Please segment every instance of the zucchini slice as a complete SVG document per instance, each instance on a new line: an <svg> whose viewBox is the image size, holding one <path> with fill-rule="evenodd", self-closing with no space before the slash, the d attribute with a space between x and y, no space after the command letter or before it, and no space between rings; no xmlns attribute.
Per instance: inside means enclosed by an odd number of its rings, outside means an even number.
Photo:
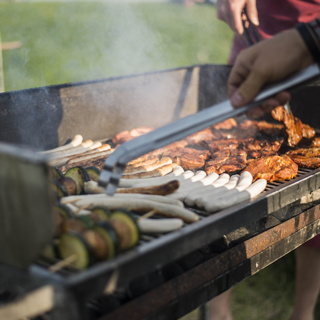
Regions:
<svg viewBox="0 0 320 320"><path fill-rule="evenodd" d="M66 259L74 255L75 259L71 264L74 267L81 270L85 269L91 265L95 262L94 252L90 245L80 233L74 231L70 231L62 234L59 241L58 248L61 259Z"/></svg>
<svg viewBox="0 0 320 320"><path fill-rule="evenodd" d="M68 169L64 175L65 177L69 177L71 178L75 181L76 185L76 194L80 194L83 193L84 182L87 181L91 180L90 179L85 169L84 170L81 166L78 166Z"/></svg>
<svg viewBox="0 0 320 320"><path fill-rule="evenodd" d="M67 196L68 195L66 190L65 188L59 181L55 180L50 183L51 189L53 191L53 195L55 196L57 200L61 200L60 199Z"/></svg>
<svg viewBox="0 0 320 320"><path fill-rule="evenodd" d="M97 182L98 182L100 174L100 170L97 167L91 166L86 168L85 169L89 176L90 180Z"/></svg>
<svg viewBox="0 0 320 320"><path fill-rule="evenodd" d="M40 255L40 257L45 259L48 260L52 260L50 261L57 259L57 246L55 242L53 241L52 241L45 246Z"/></svg>
<svg viewBox="0 0 320 320"><path fill-rule="evenodd" d="M64 177L63 172L62 174L61 170L56 167L50 166L49 169L48 173L49 177L55 180L58 180Z"/></svg>
<svg viewBox="0 0 320 320"><path fill-rule="evenodd" d="M73 217L74 216L71 210L69 207L61 203L57 203L53 208L54 212L59 213L63 216L64 219L68 219Z"/></svg>
<svg viewBox="0 0 320 320"><path fill-rule="evenodd" d="M94 252L95 256L96 259L100 261L105 260L109 258L110 250L114 249L113 248L113 244L111 244L111 248L110 249L110 244L102 234L94 230L90 229L88 229L82 234L83 236L87 241L90 245Z"/></svg>
<svg viewBox="0 0 320 320"><path fill-rule="evenodd" d="M102 221L101 221L94 227L94 231L98 233L103 237L107 244L108 248L108 250L107 259L111 259L115 257L119 252L119 240L117 234L115 230L108 222Z"/></svg>
<svg viewBox="0 0 320 320"><path fill-rule="evenodd" d="M64 187L66 189L67 195L76 195L77 193L77 186L74 180L70 177L67 177L67 176L60 179L59 180L59 181Z"/></svg>
<svg viewBox="0 0 320 320"><path fill-rule="evenodd" d="M81 233L88 229L87 224L83 221L79 219L76 217L77 218L73 218L65 220L62 225L61 228L62 233L65 232L71 231L75 231Z"/></svg>
<svg viewBox="0 0 320 320"><path fill-rule="evenodd" d="M110 219L111 214L111 210L109 208L101 206L96 206L92 208L91 211L100 221L106 221Z"/></svg>
<svg viewBox="0 0 320 320"><path fill-rule="evenodd" d="M53 207L53 211L55 222L56 228L56 232L55 236L59 237L62 232L63 231L65 222L73 216L71 210L66 206L60 203L58 204L57 204Z"/></svg>
<svg viewBox="0 0 320 320"><path fill-rule="evenodd" d="M129 239L125 249L128 249L134 247L138 242L140 238L140 230L138 225L136 221L131 212L128 211L124 209L119 209L112 211L112 213L110 219L110 224L115 227L114 228L120 232L120 236L118 233L118 237L120 238L120 242L125 239L129 237ZM128 234L124 234L124 233L126 229Z"/></svg>

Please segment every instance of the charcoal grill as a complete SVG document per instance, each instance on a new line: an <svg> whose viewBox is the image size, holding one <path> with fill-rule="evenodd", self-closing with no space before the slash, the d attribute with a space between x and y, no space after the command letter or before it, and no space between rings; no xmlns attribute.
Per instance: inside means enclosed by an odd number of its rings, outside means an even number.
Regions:
<svg viewBox="0 0 320 320"><path fill-rule="evenodd" d="M97 264L82 272L65 269L57 273L50 273L47 265L35 261L26 271L1 263L0 289L10 293L10 302L25 296L32 296L38 290L50 290L43 294L49 318L57 319L176 319L196 308L240 281L257 272L297 247L320 232L320 209L319 205L320 169L314 170L300 170L297 178L286 182L269 184L263 194L254 200L242 203L211 215L200 212L201 220L169 234L143 238L137 247L109 261ZM59 85L4 93L0 94L0 140L16 146L18 159L21 144L35 151L53 148L64 143L76 134L82 134L85 139L101 139L121 131L141 126L160 126L224 100L226 96L226 81L231 67L222 65L199 65L131 76ZM314 83L293 93L292 108L295 114L308 124L320 129L317 117L316 101L320 95L320 88ZM115 278L117 286L111 295L101 295ZM8 301L3 307L10 306Z"/></svg>

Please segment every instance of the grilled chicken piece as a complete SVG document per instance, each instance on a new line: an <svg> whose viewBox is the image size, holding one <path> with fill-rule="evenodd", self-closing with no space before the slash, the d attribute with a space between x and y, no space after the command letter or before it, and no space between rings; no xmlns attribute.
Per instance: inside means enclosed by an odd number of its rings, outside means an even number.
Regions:
<svg viewBox="0 0 320 320"><path fill-rule="evenodd" d="M237 126L237 123L235 119L233 118L229 118L215 125L213 125L213 128L216 130L227 130Z"/></svg>
<svg viewBox="0 0 320 320"><path fill-rule="evenodd" d="M223 150L234 150L238 148L240 140L234 139L220 139L218 140L206 141L208 148L212 154L218 151Z"/></svg>
<svg viewBox="0 0 320 320"><path fill-rule="evenodd" d="M265 156L275 155L280 148L282 144L284 139L280 138L272 140L268 139L255 139L251 138L253 139L248 139L242 142L241 150L242 148L248 155L248 157L256 159Z"/></svg>
<svg viewBox="0 0 320 320"><path fill-rule="evenodd" d="M298 170L298 166L292 159L285 155L283 156L276 155L274 156L270 156L257 159L250 161L245 170L251 173L253 177L253 181L260 179L265 179L270 182L275 181L280 181L289 180L297 176Z"/></svg>
<svg viewBox="0 0 320 320"><path fill-rule="evenodd" d="M289 114L287 110L282 106L277 106L279 107L274 108L271 113L274 119L281 122L285 125L286 131L288 135L288 145L292 147L296 146L301 140L304 137L308 139L314 137L315 133L314 129L309 126L302 123L301 120L291 114Z"/></svg>
<svg viewBox="0 0 320 320"><path fill-rule="evenodd" d="M299 149L293 150L287 152L286 155L291 158L294 162L298 164L299 167L312 169L319 168L320 166L320 148L303 148Z"/></svg>
<svg viewBox="0 0 320 320"><path fill-rule="evenodd" d="M285 128L283 124L273 123L272 123L265 121L257 121L257 126L260 132L265 135L275 137L283 136L284 131L285 133Z"/></svg>
<svg viewBox="0 0 320 320"><path fill-rule="evenodd" d="M230 173L239 171L243 169L246 165L247 161L247 155L245 151L241 150L222 150L217 152L212 155L212 159L206 162L205 167L205 172L208 174L215 172L215 173L220 174L226 172Z"/></svg>
<svg viewBox="0 0 320 320"><path fill-rule="evenodd" d="M184 139L190 144L197 144L202 142L203 141L211 140L215 138L215 136L212 131L211 128L207 128L191 135L188 136Z"/></svg>
<svg viewBox="0 0 320 320"><path fill-rule="evenodd" d="M184 154L180 157L173 158L175 159L173 160L184 169L187 170L198 170L202 168L205 164L205 160L201 155L193 154Z"/></svg>
<svg viewBox="0 0 320 320"><path fill-rule="evenodd" d="M130 130L126 130L119 133L115 135L112 139L112 141L114 145L118 145L133 139L134 138L147 133L155 129L151 127L140 127Z"/></svg>

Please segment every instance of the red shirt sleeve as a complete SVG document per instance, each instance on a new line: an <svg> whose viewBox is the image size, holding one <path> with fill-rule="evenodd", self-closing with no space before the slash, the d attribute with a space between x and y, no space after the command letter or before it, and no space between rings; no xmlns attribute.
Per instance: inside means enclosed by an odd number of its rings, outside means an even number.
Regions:
<svg viewBox="0 0 320 320"><path fill-rule="evenodd" d="M258 29L261 39L269 38L282 31L292 28L300 22L309 22L320 16L320 0L257 0L257 7L260 25L259 25ZM229 63L233 63L238 53L248 46L242 37L235 36L232 46L229 59Z"/></svg>

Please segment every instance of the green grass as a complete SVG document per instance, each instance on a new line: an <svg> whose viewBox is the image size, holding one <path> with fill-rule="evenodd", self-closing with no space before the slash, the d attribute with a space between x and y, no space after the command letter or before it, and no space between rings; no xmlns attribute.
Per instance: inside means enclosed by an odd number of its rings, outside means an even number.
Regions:
<svg viewBox="0 0 320 320"><path fill-rule="evenodd" d="M29 2L0 3L0 31L3 42L20 41L24 44L20 49L3 52L4 75L6 91L71 82L80 81L166 69L196 64L209 63L225 64L227 60L232 34L226 25L216 19L215 7L211 5L200 5L190 8L186 8L176 3L138 4L91 2L49 2L45 3Z"/></svg>

